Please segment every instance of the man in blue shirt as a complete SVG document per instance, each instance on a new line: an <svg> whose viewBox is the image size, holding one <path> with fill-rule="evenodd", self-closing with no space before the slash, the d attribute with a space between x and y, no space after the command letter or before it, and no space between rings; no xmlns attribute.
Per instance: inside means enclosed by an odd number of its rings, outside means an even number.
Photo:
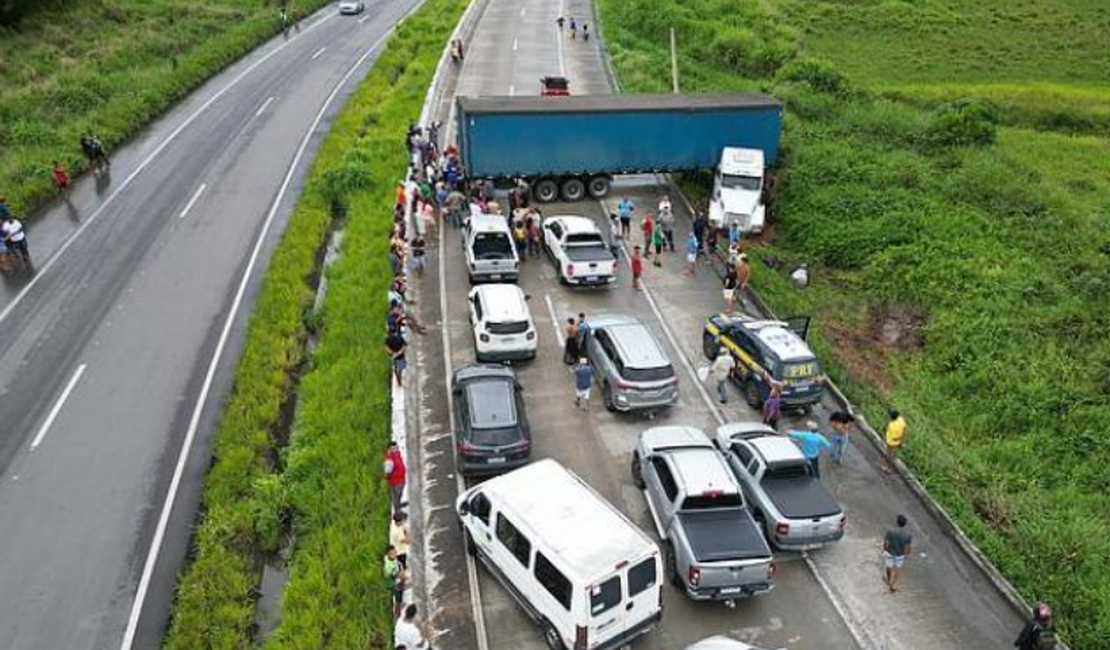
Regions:
<svg viewBox="0 0 1110 650"><path fill-rule="evenodd" d="M578 365L574 371L576 392L575 393L575 407L588 411L590 395L593 379L592 369L587 358L582 356Z"/></svg>
<svg viewBox="0 0 1110 650"><path fill-rule="evenodd" d="M632 215L634 207L628 198L624 197L620 204L618 204L618 213L624 239L629 238L630 232Z"/></svg>
<svg viewBox="0 0 1110 650"><path fill-rule="evenodd" d="M788 436L800 446L803 454L809 462L816 477L820 477L819 457L821 450L831 448L830 444L818 430L817 422L809 421L804 431L792 430L788 432Z"/></svg>

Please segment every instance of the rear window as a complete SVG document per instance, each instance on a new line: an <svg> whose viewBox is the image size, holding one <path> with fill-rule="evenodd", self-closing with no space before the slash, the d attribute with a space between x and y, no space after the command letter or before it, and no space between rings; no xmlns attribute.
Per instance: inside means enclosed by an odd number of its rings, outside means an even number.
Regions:
<svg viewBox="0 0 1110 650"><path fill-rule="evenodd" d="M620 603L622 598L621 591L621 585L619 576L614 576L608 580L590 589L590 611L592 616L597 616L611 609Z"/></svg>
<svg viewBox="0 0 1110 650"><path fill-rule="evenodd" d="M655 584L657 575L655 558L653 557L645 560L630 569L628 573L629 596L634 596L646 590Z"/></svg>
<svg viewBox="0 0 1110 650"><path fill-rule="evenodd" d="M796 479L809 476L811 469L809 463L803 462L801 463L782 463L769 465L762 480Z"/></svg>
<svg viewBox="0 0 1110 650"><path fill-rule="evenodd" d="M512 252L512 246L508 236L504 233L496 232L494 233L482 233L476 234L472 246L474 257L477 259L482 259L486 257L510 257Z"/></svg>
<svg viewBox="0 0 1110 650"><path fill-rule="evenodd" d="M497 334L518 334L526 332L529 328L529 323L526 321L518 322L490 322L486 324L486 328L490 333Z"/></svg>
<svg viewBox="0 0 1110 650"><path fill-rule="evenodd" d="M630 381L641 382L648 382L668 380L674 376L673 367L668 365L652 368L635 368L623 367L620 374L626 379Z"/></svg>
<svg viewBox="0 0 1110 650"><path fill-rule="evenodd" d="M467 387L467 401L469 405L470 424L473 429L501 429L515 426L517 422L516 410L512 385L508 382L499 380L473 383Z"/></svg>
<svg viewBox="0 0 1110 650"><path fill-rule="evenodd" d="M686 497L681 508L686 511L695 510L705 510L723 508L739 507L744 505L742 497L739 493L726 494L723 493L719 494L694 495Z"/></svg>
<svg viewBox="0 0 1110 650"><path fill-rule="evenodd" d="M596 233L577 233L567 235L566 240L566 244L571 245L583 245L604 244L604 242L600 235Z"/></svg>

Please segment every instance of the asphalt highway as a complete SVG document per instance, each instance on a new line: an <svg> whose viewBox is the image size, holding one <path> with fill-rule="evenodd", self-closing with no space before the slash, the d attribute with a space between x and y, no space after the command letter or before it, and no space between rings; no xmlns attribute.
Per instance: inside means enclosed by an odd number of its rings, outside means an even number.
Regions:
<svg viewBox="0 0 1110 650"><path fill-rule="evenodd" d="M847 537L830 548L807 554L777 553L776 589L770 594L741 602L734 610L714 603L693 603L668 584L664 593L664 619L656 631L636 642L635 647L676 649L718 633L765 647L810 650L961 648L983 650L1007 646L1021 621L899 480L878 472L876 455L858 434L843 467L825 470L825 481L849 513ZM583 291L560 286L546 258L525 261L521 279L538 329L539 353L534 361L516 365L533 429L534 457L553 457L570 467L646 531L654 531L642 494L633 486L628 468L635 437L645 428L663 424L690 424L711 432L720 422L757 419L735 389L727 405L716 405L693 371L702 364L701 327L705 317L723 309L720 281L709 266L701 266L697 277L684 276L682 254L667 255L662 268L646 267L644 292L632 291L627 265L614 288ZM451 458L446 379L450 369L474 361L464 296L468 288L458 234L447 232L430 262L432 271L417 287L422 319L442 329L416 341L413 368L415 396L410 407L410 448L420 469L421 500L416 504L426 552L425 597L444 648L544 648L540 632L505 590L480 566L474 576L478 584L469 586L462 546L451 512L457 480ZM536 95L541 75L565 73L575 94L611 93L599 46L557 32L555 17L572 15L596 29L589 0L488 0L455 85L457 95ZM596 394L589 414L573 409L572 378L561 361L562 322L576 313L619 313L635 316L652 329L680 373L680 403L654 418L605 412ZM621 179L607 201L542 206L545 215L572 214L592 217L607 234L604 216L626 195L636 204L632 243L639 243L638 219L670 190L663 179L647 176ZM910 516L918 552L910 563L901 593L888 595L881 579L880 540L898 512ZM690 214L676 199L676 241L685 241ZM816 408L813 416L825 423L833 405L830 400ZM448 120L450 137L450 102L439 102L436 118ZM805 417L792 417L786 425L798 427ZM461 628L476 620L482 624L464 632Z"/></svg>
<svg viewBox="0 0 1110 650"><path fill-rule="evenodd" d="M91 650L159 647L177 574L182 564L211 450L210 438L240 349L243 330L269 256L281 233L315 149L344 100L368 69L389 31L418 0L372 0L363 16L340 16L330 5L284 37L276 38L211 80L117 151L110 175L78 179L70 203L51 206L29 225L28 239L37 267L34 272L5 277L0 287L0 598L0 648L7 650Z"/></svg>

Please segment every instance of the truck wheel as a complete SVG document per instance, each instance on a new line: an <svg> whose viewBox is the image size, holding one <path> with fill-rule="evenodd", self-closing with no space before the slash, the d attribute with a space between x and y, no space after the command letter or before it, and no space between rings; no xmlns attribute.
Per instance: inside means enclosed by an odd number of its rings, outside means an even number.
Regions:
<svg viewBox="0 0 1110 650"><path fill-rule="evenodd" d="M717 338L708 333L703 336L703 355L710 361L714 361L721 346Z"/></svg>
<svg viewBox="0 0 1110 650"><path fill-rule="evenodd" d="M751 408L758 410L762 409L763 404L763 400L758 387L752 379L748 379L745 386L745 397L748 404Z"/></svg>
<svg viewBox="0 0 1110 650"><path fill-rule="evenodd" d="M610 412L616 412L616 405L613 399L610 385L607 383L602 386L602 395L605 408Z"/></svg>
<svg viewBox="0 0 1110 650"><path fill-rule="evenodd" d="M633 454L631 466L631 473L633 482L636 488L643 490L646 486L642 473L642 461L637 452L634 451Z"/></svg>
<svg viewBox="0 0 1110 650"><path fill-rule="evenodd" d="M568 202L575 202L584 198L586 191L585 183L581 179L575 178L569 178L563 182L561 192L563 199Z"/></svg>
<svg viewBox="0 0 1110 650"><path fill-rule="evenodd" d="M542 203L549 203L556 200L559 194L559 190L558 185L554 179L549 178L545 178L538 181L534 186L533 193L536 199Z"/></svg>
<svg viewBox="0 0 1110 650"><path fill-rule="evenodd" d="M665 573L672 583L681 590L685 591L685 586L682 581L681 577L678 572L677 565L677 561L672 543L667 542L664 546L664 565Z"/></svg>
<svg viewBox="0 0 1110 650"><path fill-rule="evenodd" d="M559 633L551 623L545 619L543 622L543 634L546 645L552 650L565 650L565 646Z"/></svg>
<svg viewBox="0 0 1110 650"><path fill-rule="evenodd" d="M595 199L600 199L605 197L609 192L611 183L611 179L606 176L595 176L589 179L587 189L591 197Z"/></svg>

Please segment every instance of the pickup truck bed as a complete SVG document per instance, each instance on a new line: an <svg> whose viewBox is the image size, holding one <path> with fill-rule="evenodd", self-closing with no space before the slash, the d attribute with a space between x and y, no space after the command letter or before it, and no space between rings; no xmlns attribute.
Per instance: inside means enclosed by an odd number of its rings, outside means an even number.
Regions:
<svg viewBox="0 0 1110 650"><path fill-rule="evenodd" d="M782 515L790 519L808 519L833 515L841 512L841 508L818 479L812 477L806 480L790 479L764 479L761 484L769 498Z"/></svg>
<svg viewBox="0 0 1110 650"><path fill-rule="evenodd" d="M677 515L685 529L692 550L698 562L716 562L720 561L770 558L771 553L761 532L745 509L722 509L718 510L690 511L681 512Z"/></svg>
<svg viewBox="0 0 1110 650"><path fill-rule="evenodd" d="M569 246L564 249L564 253L570 261L576 263L599 262L606 262L614 260L612 254L607 246L601 245L578 245L574 246Z"/></svg>

